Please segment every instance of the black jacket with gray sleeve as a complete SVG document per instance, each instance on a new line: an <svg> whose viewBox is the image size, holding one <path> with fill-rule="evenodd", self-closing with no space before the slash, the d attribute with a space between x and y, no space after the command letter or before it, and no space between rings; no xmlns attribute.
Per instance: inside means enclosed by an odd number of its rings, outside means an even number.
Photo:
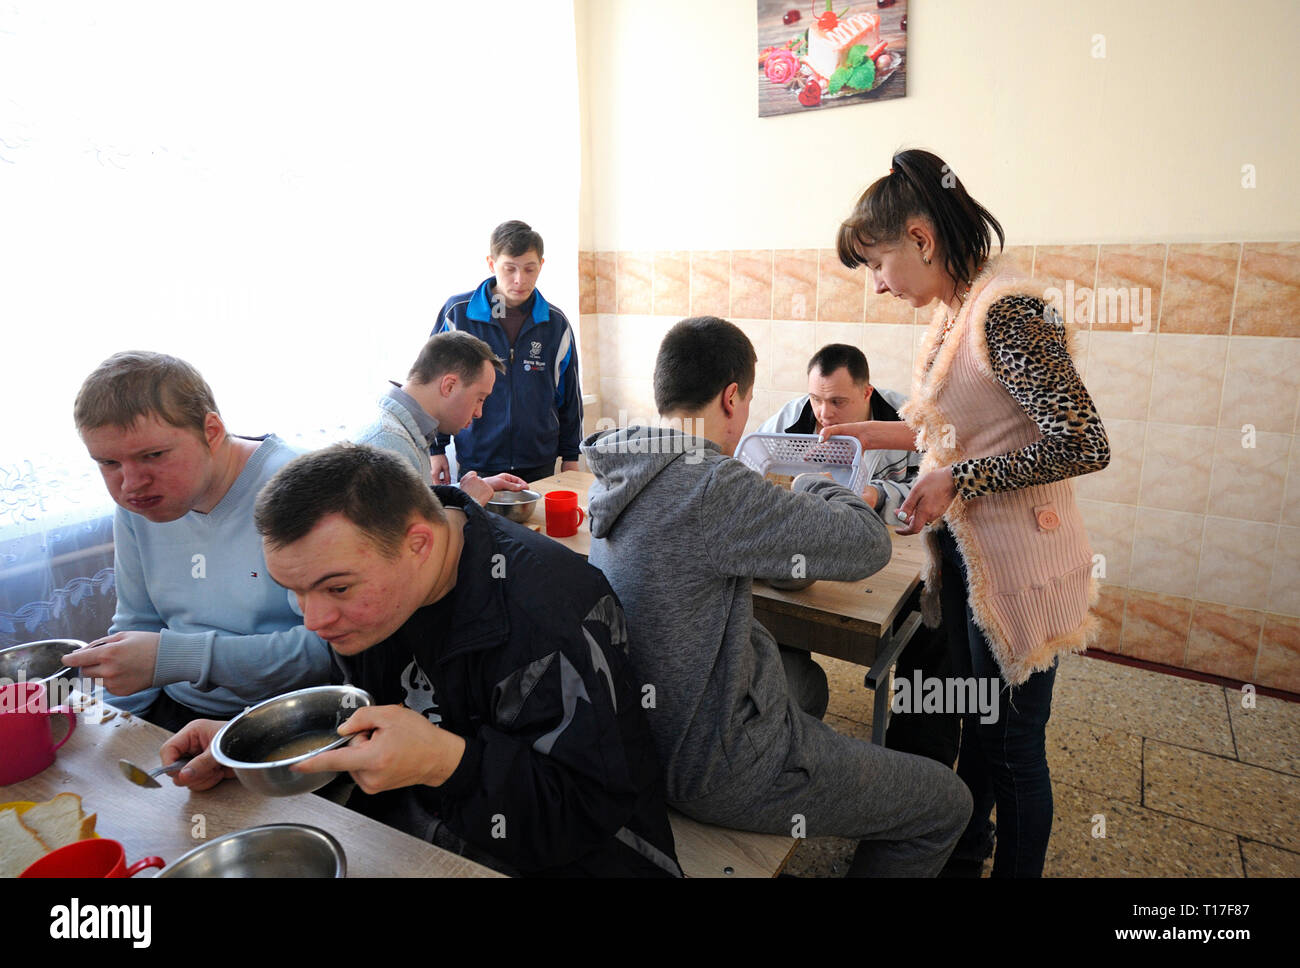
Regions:
<svg viewBox="0 0 1300 968"><path fill-rule="evenodd" d="M350 804L426 839L455 848L457 837L478 850L465 852L509 872L527 875L680 876L665 804L663 774L627 658L627 634L622 607L602 573L553 540L481 509L457 488L436 487L443 505L460 508L468 517L456 585L442 600L417 611L392 637L357 655L338 658L350 681L370 691L379 704L404 704L466 740L465 754L453 774L439 788L412 787L368 797L358 791Z"/></svg>

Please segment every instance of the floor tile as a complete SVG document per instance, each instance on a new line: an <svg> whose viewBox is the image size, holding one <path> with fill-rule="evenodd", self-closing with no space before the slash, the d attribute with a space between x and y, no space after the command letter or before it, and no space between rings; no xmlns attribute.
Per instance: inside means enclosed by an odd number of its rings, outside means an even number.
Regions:
<svg viewBox="0 0 1300 968"><path fill-rule="evenodd" d="M1247 764L1147 739L1144 752L1144 804L1148 808L1242 835L1275 846L1300 852L1300 778Z"/></svg>
<svg viewBox="0 0 1300 968"><path fill-rule="evenodd" d="M828 712L823 721L841 734L869 742L871 738L871 729L870 725L850 719Z"/></svg>
<svg viewBox="0 0 1300 968"><path fill-rule="evenodd" d="M823 837L802 839L783 871L793 876L807 878L843 878L851 863L857 845L856 841L840 838Z"/></svg>
<svg viewBox="0 0 1300 968"><path fill-rule="evenodd" d="M1117 799L1140 805L1142 784L1142 736L1081 721L1053 715L1048 724L1046 732L1048 764L1054 784L1063 783Z"/></svg>
<svg viewBox="0 0 1300 968"><path fill-rule="evenodd" d="M1046 877L1239 877L1243 875L1237 836L1060 783L1054 783L1054 820L1044 871ZM1104 838L1094 835L1104 831Z"/></svg>
<svg viewBox="0 0 1300 968"><path fill-rule="evenodd" d="M873 710L874 692L865 686L864 679L867 671L866 667L822 655L815 655L814 659L826 671L830 692L828 715L832 714L863 724L870 724Z"/></svg>
<svg viewBox="0 0 1300 968"><path fill-rule="evenodd" d="M1247 877L1300 877L1300 854L1282 850L1268 845L1246 840L1242 840L1241 849L1245 862L1245 873Z"/></svg>
<svg viewBox="0 0 1300 968"><path fill-rule="evenodd" d="M1053 715L1076 719L1225 756L1236 756L1221 686L1082 656L1071 656L1060 665L1053 698Z"/></svg>
<svg viewBox="0 0 1300 968"><path fill-rule="evenodd" d="M1143 877L1300 877L1300 704L1256 695L1254 708L1242 708L1240 691L1078 655L1062 658L1047 737L1056 808L1045 874L1057 877L1139 876ZM873 692L863 684L865 668L825 656L815 656L827 673L831 696L826 722L841 733L869 741ZM843 877L857 845L841 838L814 838L801 842L785 870L803 877ZM1097 814L1105 818L1106 838L1093 837Z"/></svg>
<svg viewBox="0 0 1300 968"><path fill-rule="evenodd" d="M1228 694L1228 708L1238 751L1238 758L1244 762L1300 776L1300 704L1265 696L1254 696L1254 708L1242 707L1242 694L1231 690Z"/></svg>

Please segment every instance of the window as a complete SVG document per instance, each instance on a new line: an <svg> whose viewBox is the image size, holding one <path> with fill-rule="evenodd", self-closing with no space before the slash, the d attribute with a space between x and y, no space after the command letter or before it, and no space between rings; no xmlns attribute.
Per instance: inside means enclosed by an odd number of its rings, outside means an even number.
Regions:
<svg viewBox="0 0 1300 968"><path fill-rule="evenodd" d="M50 551L40 534L81 527L112 508L71 423L72 400L84 375L112 352L133 347L173 353L195 364L209 381L230 431L250 435L272 432L312 447L340 439L369 420L386 379L403 379L445 298L486 278L487 236L499 221L522 217L543 233L548 257L541 290L575 317L579 138L572 0L503 0L479 3L45 3L40 0L0 0L0 311L5 341L0 396L0 585ZM50 576L42 595L62 588Z"/></svg>

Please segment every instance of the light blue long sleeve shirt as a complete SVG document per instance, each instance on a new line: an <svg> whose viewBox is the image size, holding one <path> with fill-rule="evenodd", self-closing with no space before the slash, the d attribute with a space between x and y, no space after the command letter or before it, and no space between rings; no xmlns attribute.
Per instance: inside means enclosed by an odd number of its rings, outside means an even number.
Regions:
<svg viewBox="0 0 1300 968"><path fill-rule="evenodd" d="M141 711L154 701L161 686L175 700L210 716L228 717L257 702L288 691L329 682L331 663L329 645L305 628L288 592L267 574L261 541L253 522L253 507L258 492L276 471L298 454L272 434L263 440L223 498L208 514L191 511L176 521L157 524L118 506L114 521L117 606L110 632L134 630L161 632L153 688L127 697L105 696L106 700L129 711Z"/></svg>

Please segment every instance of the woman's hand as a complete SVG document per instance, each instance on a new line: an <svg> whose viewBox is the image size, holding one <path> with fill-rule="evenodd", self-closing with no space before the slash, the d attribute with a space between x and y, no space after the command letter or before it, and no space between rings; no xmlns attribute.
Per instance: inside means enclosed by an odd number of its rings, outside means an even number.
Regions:
<svg viewBox="0 0 1300 968"><path fill-rule="evenodd" d="M906 500L899 510L899 515L906 515L908 519L907 526L896 531L901 535L916 534L924 527L941 517L956 496L956 489L950 465L926 473L918 479Z"/></svg>
<svg viewBox="0 0 1300 968"><path fill-rule="evenodd" d="M818 435L823 442L832 436L850 436L858 439L864 450L913 450L915 446L915 434L906 424L899 421L865 421L833 425L823 428Z"/></svg>

